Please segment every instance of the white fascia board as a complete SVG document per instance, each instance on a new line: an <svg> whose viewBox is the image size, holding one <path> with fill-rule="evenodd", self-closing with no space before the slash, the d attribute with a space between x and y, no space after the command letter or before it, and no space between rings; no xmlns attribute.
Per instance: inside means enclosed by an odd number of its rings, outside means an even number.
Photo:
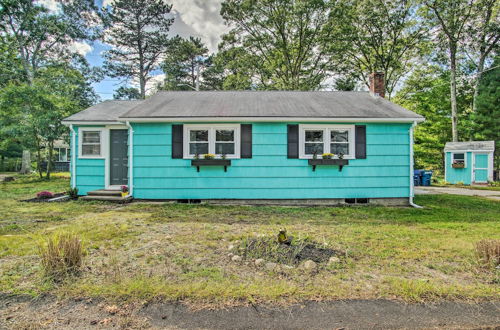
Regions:
<svg viewBox="0 0 500 330"><path fill-rule="evenodd" d="M121 125L125 125L125 121L121 122L123 121L64 121L63 119L62 124L66 126L75 125Z"/></svg>
<svg viewBox="0 0 500 330"><path fill-rule="evenodd" d="M322 117L318 118L310 117L177 117L175 118L172 117L168 118L120 118L130 122L314 122L357 123L363 122L372 123L370 122L379 123L406 123L423 122L425 118L341 118L327 117L329 118Z"/></svg>

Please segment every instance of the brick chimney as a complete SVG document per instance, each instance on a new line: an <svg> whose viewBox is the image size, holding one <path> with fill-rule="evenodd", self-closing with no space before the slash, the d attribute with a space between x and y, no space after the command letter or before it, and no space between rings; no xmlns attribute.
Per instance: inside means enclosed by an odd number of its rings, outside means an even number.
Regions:
<svg viewBox="0 0 500 330"><path fill-rule="evenodd" d="M384 73L382 72L372 72L369 77L370 89L370 93L374 96L379 96L383 98L385 97L385 84Z"/></svg>

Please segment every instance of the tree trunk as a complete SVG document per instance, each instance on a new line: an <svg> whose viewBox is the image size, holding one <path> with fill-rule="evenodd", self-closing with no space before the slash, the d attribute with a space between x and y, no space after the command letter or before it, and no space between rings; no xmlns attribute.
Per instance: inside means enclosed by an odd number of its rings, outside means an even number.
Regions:
<svg viewBox="0 0 500 330"><path fill-rule="evenodd" d="M46 177L49 181L50 179L50 175L52 170L53 154L53 148L54 150L53 143L54 145L53 141L50 141L48 146L49 148L47 164L46 175Z"/></svg>
<svg viewBox="0 0 500 330"><path fill-rule="evenodd" d="M1 155L0 160L0 172L4 172L5 170L5 156L3 155Z"/></svg>
<svg viewBox="0 0 500 330"><path fill-rule="evenodd" d="M473 102L472 109L473 112L476 112L477 108L477 103L476 103L478 95L479 95L479 90L478 90L483 71L484 69L485 58L481 53L481 56L478 65L478 71L476 79L474 86Z"/></svg>
<svg viewBox="0 0 500 330"><path fill-rule="evenodd" d="M450 94L451 106L452 132L452 141L457 143L458 139L458 133L457 128L458 124L457 111L457 102L456 98L457 94L456 87L456 53L457 45L455 41L450 41L450 88L451 96Z"/></svg>
<svg viewBox="0 0 500 330"><path fill-rule="evenodd" d="M30 151L28 150L23 150L22 157L22 163L20 173L23 174L29 174L31 171L31 162Z"/></svg>

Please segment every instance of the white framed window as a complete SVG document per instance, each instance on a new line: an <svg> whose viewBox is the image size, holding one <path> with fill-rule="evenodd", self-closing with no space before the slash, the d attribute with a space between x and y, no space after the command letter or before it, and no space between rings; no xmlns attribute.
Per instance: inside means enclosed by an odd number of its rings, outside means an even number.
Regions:
<svg viewBox="0 0 500 330"><path fill-rule="evenodd" d="M55 149L57 153L57 161L60 162L65 162L69 161L70 157L70 149L66 148L55 148Z"/></svg>
<svg viewBox="0 0 500 330"><path fill-rule="evenodd" d="M189 124L184 125L183 140L184 141L183 150L184 158L190 159L194 158L197 153L201 159L202 155L208 153L215 154L217 158L221 158L223 154L226 158L231 159L240 158L240 124Z"/></svg>
<svg viewBox="0 0 500 330"><path fill-rule="evenodd" d="M343 154L344 159L355 159L355 129L354 125L299 125L299 158L306 159L312 159L315 153L319 159L323 153L331 153L336 156L333 158L338 158L339 154Z"/></svg>
<svg viewBox="0 0 500 330"><path fill-rule="evenodd" d="M80 129L79 134L79 158L104 158L103 145L103 129L95 128L86 128L84 129Z"/></svg>
<svg viewBox="0 0 500 330"><path fill-rule="evenodd" d="M464 152L458 152L456 153L452 153L452 164L459 164L463 165L464 169L466 166L466 157Z"/></svg>

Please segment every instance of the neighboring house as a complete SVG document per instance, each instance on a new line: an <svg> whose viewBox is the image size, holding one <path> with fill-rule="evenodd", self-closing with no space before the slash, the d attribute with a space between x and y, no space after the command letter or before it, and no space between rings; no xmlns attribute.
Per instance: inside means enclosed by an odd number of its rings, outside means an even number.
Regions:
<svg viewBox="0 0 500 330"><path fill-rule="evenodd" d="M493 181L493 169L495 141L470 141L468 142L447 142L444 149L445 155L445 181L455 184L460 183L467 185L487 183L489 181Z"/></svg>
<svg viewBox="0 0 500 330"><path fill-rule="evenodd" d="M72 155L72 183L82 195L98 189L118 189L120 185L129 185L132 196L141 199L233 201L237 202L270 203L275 201L292 204L378 203L408 205L413 196L413 127L424 118L379 96L383 94L383 75L376 75L370 92L227 91L193 92L160 92L143 101L106 101L65 119L64 123L71 127ZM342 160L321 160L321 154L329 152L344 155ZM216 160L195 159L197 154L216 153ZM313 159L315 151L318 159Z"/></svg>
<svg viewBox="0 0 500 330"><path fill-rule="evenodd" d="M52 167L52 172L66 172L70 171L70 167L71 151L70 146L62 139L54 141L53 169ZM47 161L43 161L41 164L42 171L46 171L47 167Z"/></svg>

